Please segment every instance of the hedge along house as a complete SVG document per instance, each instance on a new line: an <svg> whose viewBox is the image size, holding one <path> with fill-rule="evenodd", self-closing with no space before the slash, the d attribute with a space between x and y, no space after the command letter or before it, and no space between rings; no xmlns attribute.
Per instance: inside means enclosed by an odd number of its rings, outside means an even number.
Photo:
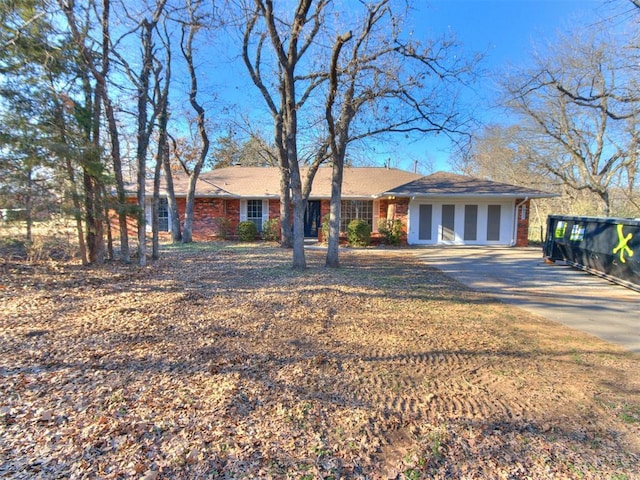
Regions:
<svg viewBox="0 0 640 480"><path fill-rule="evenodd" d="M441 172L425 176L397 169L378 167L345 168L342 191L341 232L352 219L364 219L371 225L374 238L377 234L379 221L383 219L401 220L406 236L406 242L411 245L464 245L526 245L528 241L528 214L530 199L554 196L545 192ZM238 224L243 221L253 221L260 232L267 220L280 217L280 170L275 167L242 167L236 166L201 173L196 188L194 211L193 236L199 240L223 236L221 228L236 233ZM321 227L323 217L329 213L331 186L331 168L320 168L316 174L311 191L305 217L305 237L317 238ZM184 216L188 178L178 174L174 179L174 188L182 221ZM167 232L171 224L165 190L161 187L160 229ZM146 204L147 221L151 220L151 197Z"/></svg>

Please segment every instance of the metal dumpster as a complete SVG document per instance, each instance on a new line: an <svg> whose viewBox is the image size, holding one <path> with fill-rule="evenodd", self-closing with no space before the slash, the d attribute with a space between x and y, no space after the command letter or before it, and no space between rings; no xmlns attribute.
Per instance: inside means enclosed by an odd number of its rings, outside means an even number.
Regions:
<svg viewBox="0 0 640 480"><path fill-rule="evenodd" d="M543 256L551 262L562 261L638 291L640 291L640 219L562 216L550 215L547 221L547 230L544 245Z"/></svg>

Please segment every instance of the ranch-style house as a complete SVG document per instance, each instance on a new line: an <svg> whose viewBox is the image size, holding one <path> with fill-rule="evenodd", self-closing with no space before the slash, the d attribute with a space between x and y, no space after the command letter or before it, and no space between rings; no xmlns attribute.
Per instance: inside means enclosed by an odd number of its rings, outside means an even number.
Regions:
<svg viewBox="0 0 640 480"><path fill-rule="evenodd" d="M537 190L444 172L439 172L426 176L398 169L381 167L345 167L342 191L341 230L346 232L346 225L353 219L365 219L371 226L375 238L380 219L398 219L402 221L406 243L410 245L486 245L525 246L528 242L529 208L531 200L555 195ZM254 221L260 233L266 220L279 217L280 170L275 167L247 167L235 166L201 173L196 188L193 230L194 237L199 239L216 238L222 222L233 232L241 221ZM324 215L328 214L331 188L331 168L320 168L315 176L305 216L305 237L317 238ZM178 174L174 179L174 188L181 218L185 210L188 177ZM160 231L168 231L171 225L167 203L166 189L162 186L160 194ZM146 214L149 221L151 217L151 196L146 204Z"/></svg>

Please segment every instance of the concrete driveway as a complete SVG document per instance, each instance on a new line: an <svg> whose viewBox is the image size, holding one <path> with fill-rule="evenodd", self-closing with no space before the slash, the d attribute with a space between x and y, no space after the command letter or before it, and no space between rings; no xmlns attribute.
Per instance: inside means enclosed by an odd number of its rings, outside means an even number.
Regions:
<svg viewBox="0 0 640 480"><path fill-rule="evenodd" d="M549 265L543 262L541 248L465 247L426 247L413 250L425 263L441 270L473 289L489 293L503 301L514 304L525 310L576 329L589 333L609 342L617 344L630 351L640 353L640 293L612 283L606 280L561 263Z"/></svg>

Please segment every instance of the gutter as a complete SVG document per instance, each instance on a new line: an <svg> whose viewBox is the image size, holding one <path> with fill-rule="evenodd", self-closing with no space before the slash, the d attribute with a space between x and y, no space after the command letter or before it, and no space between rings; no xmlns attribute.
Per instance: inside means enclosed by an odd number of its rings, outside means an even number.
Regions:
<svg viewBox="0 0 640 480"><path fill-rule="evenodd" d="M512 240L510 246L513 247L517 244L518 216L518 212L520 207L528 201L530 200L530 196L526 196L520 203L516 204L514 211L514 218L513 231Z"/></svg>

